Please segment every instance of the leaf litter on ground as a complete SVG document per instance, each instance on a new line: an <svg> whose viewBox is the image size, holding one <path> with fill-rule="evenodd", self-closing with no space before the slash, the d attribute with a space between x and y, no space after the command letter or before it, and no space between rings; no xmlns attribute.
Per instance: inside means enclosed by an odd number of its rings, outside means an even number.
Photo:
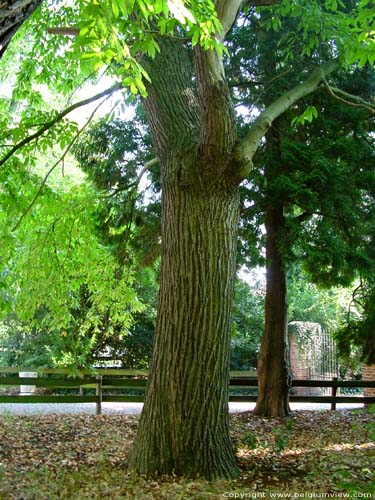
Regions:
<svg viewBox="0 0 375 500"><path fill-rule="evenodd" d="M98 416L78 414L64 415L53 414L32 416L0 415L0 500L55 500L138 499L153 500L162 499L179 500L190 499L197 500L221 498L270 498L276 494L308 499L320 495L375 498L375 413L365 410L354 411L297 411L287 418L266 418L254 416L250 411L231 415L231 433L241 469L241 477L235 481L212 481L173 477L148 478L132 474L127 469L128 454L138 426L138 415L104 415Z"/></svg>

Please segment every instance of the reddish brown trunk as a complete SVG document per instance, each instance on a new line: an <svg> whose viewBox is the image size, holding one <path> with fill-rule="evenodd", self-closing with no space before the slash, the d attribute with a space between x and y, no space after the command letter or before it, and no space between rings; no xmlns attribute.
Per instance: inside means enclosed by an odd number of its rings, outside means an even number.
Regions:
<svg viewBox="0 0 375 500"><path fill-rule="evenodd" d="M291 380L289 368L289 354L287 324L287 292L286 273L281 248L281 244L285 229L284 207L276 183L277 174L280 168L281 154L281 138L278 130L282 128L283 118L279 118L266 136L265 158L266 164L265 173L267 180L269 203L266 209L265 227L266 231L266 288L265 311L265 325L258 365L258 396L254 413L258 415L283 417L289 414L289 391Z"/></svg>
<svg viewBox="0 0 375 500"><path fill-rule="evenodd" d="M289 414L289 387L290 383L289 358L287 334L286 276L278 244L278 237L282 231L284 221L282 204L275 207L268 207L266 218L266 250L267 264L265 314L265 327L258 364L258 398L254 413L258 415L271 416L285 416Z"/></svg>

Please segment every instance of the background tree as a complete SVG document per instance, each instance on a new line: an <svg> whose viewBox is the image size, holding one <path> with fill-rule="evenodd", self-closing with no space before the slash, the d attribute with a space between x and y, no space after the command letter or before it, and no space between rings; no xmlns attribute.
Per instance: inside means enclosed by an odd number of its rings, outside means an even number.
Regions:
<svg viewBox="0 0 375 500"><path fill-rule="evenodd" d="M102 343L101 337L107 338L124 335L132 320L132 314L143 309L133 289L134 271L129 265L126 273L119 274L119 264L109 250L98 240L97 213L100 209L97 194L90 185L74 185L69 187L65 185L49 189L34 207L32 214L19 228L16 240L11 231L15 218L3 211L3 257L7 258L1 270L2 313L12 312L29 332L50 332L49 341L44 337L50 360L71 366L84 366L88 361L93 345ZM2 207L7 208L5 203L11 196L4 189ZM33 187L24 183L24 189Z"/></svg>
<svg viewBox="0 0 375 500"><path fill-rule="evenodd" d="M260 348L261 338L263 334L264 310L264 284L259 280L252 279L250 284L240 279L236 279L233 308L233 320L230 356L230 366L231 370L253 370L256 368L257 360Z"/></svg>
<svg viewBox="0 0 375 500"><path fill-rule="evenodd" d="M133 287L143 306L143 311L133 313L132 323L110 325L107 313L98 324L94 335L92 329L88 329L84 338L76 336L75 325L60 332L45 325L43 330L18 319L12 314L6 318L4 331L0 343L3 351L0 357L3 366L82 366L110 359L120 360L125 368L149 368L152 341L156 314L157 270L160 253L160 189L157 163L144 170L152 158L149 153L150 145L145 132L146 125L139 109L130 126L117 118L109 122L105 117L90 126L74 147L74 153L79 162L79 166L86 174L100 194L101 202L95 213L95 225L98 241L105 244L122 268L132 266L136 278ZM255 368L262 333L263 313L262 283L254 282L250 286L243 281L236 279L231 346L231 369L235 370ZM82 319L90 312L87 287L82 285L79 314ZM34 228L30 220L23 245L23 252L33 243L31 236L39 227ZM27 280L27 273L19 269L18 279ZM143 183L146 173L150 180ZM60 269L56 267L54 275L58 275ZM139 180L145 185L140 190Z"/></svg>
<svg viewBox="0 0 375 500"><path fill-rule="evenodd" d="M372 232L370 220L374 217L374 180L371 166L373 161L372 140L369 134L373 123L366 109L350 108L349 103L331 101L331 97L319 92L297 106L297 113L306 110L299 120L291 111L274 122L272 130L268 132L262 154L257 156L260 168L254 171L253 184L248 184L249 194L245 195L244 216L251 214L253 224L243 224L243 238L254 240L254 221L258 239L261 225L265 223L265 236L267 279L265 318L265 330L258 368L260 383L255 413L267 415L284 415L288 413L288 384L287 301L286 286L288 265L300 258L312 280L325 286L339 284L348 286L359 272L372 273L373 261L370 255ZM255 43L261 44L266 55L259 61L250 44L247 52L237 48L244 47L242 26L234 33L231 48L237 63L233 79L237 101L243 105L253 105L253 101L249 102L249 85L242 75L251 74L257 83L257 107L267 106L273 92L279 92L292 81L298 64L306 64L306 55L301 47L302 60L295 54L291 63L283 63L282 45L295 23L284 26L285 31L276 34L264 29L270 19L265 15L263 19L247 20L256 24L259 33ZM354 94L362 97L363 102L370 99L373 88L373 73L368 67L347 77L337 80L348 95ZM309 56L321 58L326 49L322 43L318 54ZM294 123L305 122L304 127L290 126L294 115Z"/></svg>
<svg viewBox="0 0 375 500"><path fill-rule="evenodd" d="M352 299L345 320L339 329L335 332L335 336L341 355L347 360L348 364L352 363L354 359L370 365L375 363L374 328L374 323L375 317L373 304L374 292L374 287L373 276L365 275L364 279L360 280L357 287L353 290Z"/></svg>

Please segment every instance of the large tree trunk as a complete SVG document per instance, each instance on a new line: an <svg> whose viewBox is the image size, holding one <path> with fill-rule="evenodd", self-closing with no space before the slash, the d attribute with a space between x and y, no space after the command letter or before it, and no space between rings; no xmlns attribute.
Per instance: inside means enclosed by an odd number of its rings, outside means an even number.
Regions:
<svg viewBox="0 0 375 500"><path fill-rule="evenodd" d="M238 178L234 172L238 165L232 157L236 145L235 130L227 87L212 80L219 74L208 70L216 55L197 50L195 54L195 80L191 55L181 44L166 40L161 42L161 54L146 65L153 81L144 104L161 167L162 203L162 258L157 322L149 381L138 432L130 457L130 467L143 474L176 474L193 477L198 475L210 479L218 477L234 478L239 473L229 435L228 399L230 322L236 255L236 240L238 217ZM205 100L199 98L200 93L206 96Z"/></svg>
<svg viewBox="0 0 375 500"><path fill-rule="evenodd" d="M282 203L276 206L268 207L266 217L266 256L267 260L266 275L265 325L258 365L258 396L254 413L258 415L284 417L290 413L289 403L290 374L289 369L289 354L287 328L286 275L279 249L278 237L282 231L284 220Z"/></svg>
<svg viewBox="0 0 375 500"><path fill-rule="evenodd" d="M238 210L237 196L234 192L222 194L214 189L198 189L181 190L176 183L164 186L162 224L163 240L159 308L150 379L136 443L130 464L142 473L155 473L194 476L198 475L211 479L217 477L233 477L239 473L229 437L228 408L229 357L228 353L233 282L236 256L236 234Z"/></svg>
<svg viewBox="0 0 375 500"><path fill-rule="evenodd" d="M0 57L2 56L10 42L11 39L23 23L34 11L43 0L5 0L0 2Z"/></svg>

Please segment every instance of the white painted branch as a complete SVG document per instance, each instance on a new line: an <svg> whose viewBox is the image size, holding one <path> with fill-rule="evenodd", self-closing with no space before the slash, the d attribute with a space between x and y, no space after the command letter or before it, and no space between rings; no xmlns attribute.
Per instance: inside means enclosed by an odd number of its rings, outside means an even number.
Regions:
<svg viewBox="0 0 375 500"><path fill-rule="evenodd" d="M218 17L222 25L223 29L220 37L220 41L224 41L226 35L230 30L238 15L242 7L247 1L241 0L216 0L216 8Z"/></svg>
<svg viewBox="0 0 375 500"><path fill-rule="evenodd" d="M138 186L140 183L144 174L153 166L159 163L159 159L156 157L145 163L145 164L142 169L138 175L136 180L135 182L135 186Z"/></svg>
<svg viewBox="0 0 375 500"><path fill-rule="evenodd" d="M274 120L284 113L288 109L299 100L315 91L326 77L339 67L338 61L334 60L315 69L309 78L303 82L285 93L277 99L263 111L255 121L248 133L242 141L240 145L242 155L250 165L253 157L259 146L262 139L271 126Z"/></svg>
<svg viewBox="0 0 375 500"><path fill-rule="evenodd" d="M229 32L244 5L261 6L270 6L279 2L279 0L216 0L216 9L218 17L223 27L223 31L220 37L220 41L223 42L227 33Z"/></svg>

